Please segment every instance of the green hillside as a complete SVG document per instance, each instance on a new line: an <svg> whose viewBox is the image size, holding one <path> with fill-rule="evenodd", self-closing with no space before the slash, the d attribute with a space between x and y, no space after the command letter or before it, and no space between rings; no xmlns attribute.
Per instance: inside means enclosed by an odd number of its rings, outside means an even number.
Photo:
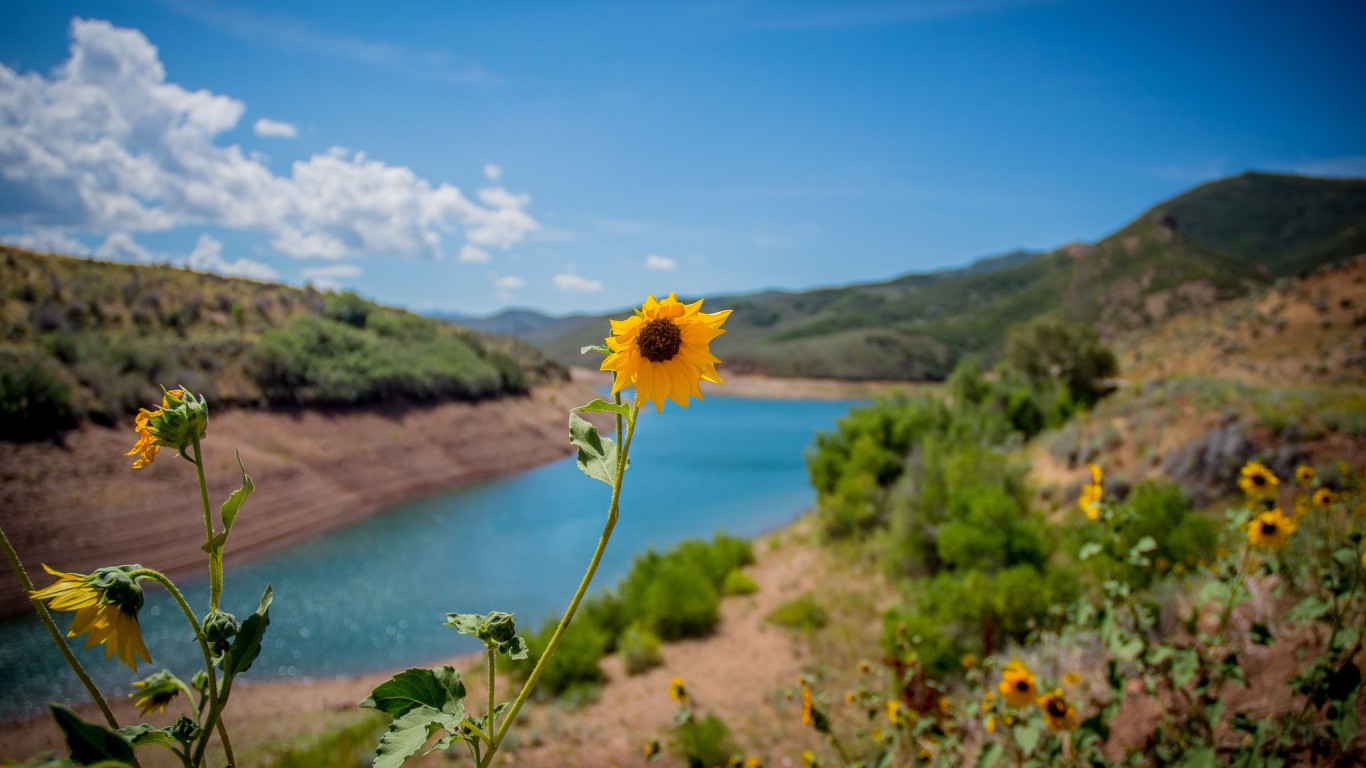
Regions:
<svg viewBox="0 0 1366 768"><path fill-rule="evenodd" d="M562 371L531 347L365 301L350 293L331 293L192 272L172 267L116 264L42 254L0 245L0 438L26 439L47 437L84 419L108 425L160 400L160 386L184 385L209 397L216 405L331 406L480 399L522 392L538 379L562 375Z"/></svg>
<svg viewBox="0 0 1366 768"><path fill-rule="evenodd" d="M1042 254L1014 253L959 270L909 275L887 281L803 292L778 292L709 299L709 306L735 308L724 335L713 347L732 370L760 370L772 375L907 380L944 378L964 356L994 357L1000 351L1006 327L1049 312L1096 327L1104 336L1141 328L1197 307L1239 296L1276 277L1301 272L1366 252L1366 180L1328 180L1264 174L1247 174L1205 185L1159 205L1095 245L1072 245ZM585 332L591 325L576 316L557 325L542 325L528 337L559 362L573 364L582 345L601 342Z"/></svg>

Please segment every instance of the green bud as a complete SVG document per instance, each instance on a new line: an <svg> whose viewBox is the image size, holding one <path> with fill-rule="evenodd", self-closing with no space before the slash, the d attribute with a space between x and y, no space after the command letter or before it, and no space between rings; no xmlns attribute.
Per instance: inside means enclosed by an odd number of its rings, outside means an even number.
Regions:
<svg viewBox="0 0 1366 768"><path fill-rule="evenodd" d="M200 727L198 723L186 716L182 715L175 722L171 728L171 736L181 743L188 744L195 740L200 732Z"/></svg>
<svg viewBox="0 0 1366 768"><path fill-rule="evenodd" d="M215 657L220 656L226 652L230 646L233 638L239 632L239 624L232 614L219 610L214 610L205 616L202 628L206 641Z"/></svg>
<svg viewBox="0 0 1366 768"><path fill-rule="evenodd" d="M208 689L209 679L205 671L201 670L196 672L191 681L190 684L193 689L202 693Z"/></svg>
<svg viewBox="0 0 1366 768"><path fill-rule="evenodd" d="M516 635L515 617L511 614L496 611L488 614L487 619L486 632L487 638L500 645L511 641Z"/></svg>
<svg viewBox="0 0 1366 768"><path fill-rule="evenodd" d="M143 591L138 582L129 576L131 572L142 569L140 565L125 565L98 569L91 574L90 585L101 591L103 602L117 606L126 613L136 616L145 602Z"/></svg>
<svg viewBox="0 0 1366 768"><path fill-rule="evenodd" d="M189 447L196 438L202 440L206 435L208 416L208 409L205 399L183 388L166 391L161 409L153 414L147 421L147 430L156 439L156 444L182 451Z"/></svg>

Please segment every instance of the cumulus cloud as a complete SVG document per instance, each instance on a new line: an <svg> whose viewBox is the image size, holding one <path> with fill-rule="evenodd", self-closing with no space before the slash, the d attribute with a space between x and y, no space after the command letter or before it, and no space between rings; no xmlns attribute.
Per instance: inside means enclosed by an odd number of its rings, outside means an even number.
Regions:
<svg viewBox="0 0 1366 768"><path fill-rule="evenodd" d="M489 262L490 258L489 254L484 250L476 246L469 244L465 244L460 250L458 260L465 263L485 263Z"/></svg>
<svg viewBox="0 0 1366 768"><path fill-rule="evenodd" d="M361 266L352 264L339 264L319 267L302 268L299 273L307 280L319 288L328 289L335 289L340 288L340 280L358 277L362 272Z"/></svg>
<svg viewBox="0 0 1366 768"><path fill-rule="evenodd" d="M193 250L185 262L185 266L196 271L211 272L227 276L246 278L265 281L277 279L278 275L269 265L251 259L241 258L231 261L222 257L223 243L210 235L204 234L199 237Z"/></svg>
<svg viewBox="0 0 1366 768"><path fill-rule="evenodd" d="M0 235L0 241L17 247L39 252L54 253L80 256L89 255L89 248L82 242L60 230L54 229L39 229L34 231Z"/></svg>
<svg viewBox="0 0 1366 768"><path fill-rule="evenodd" d="M556 288L563 292L575 292L588 293L600 291L603 287L603 281L585 278L571 272L563 272L553 276L553 282Z"/></svg>
<svg viewBox="0 0 1366 768"><path fill-rule="evenodd" d="M655 254L649 254L646 258L646 266L650 269L662 271L671 271L675 269L677 264L674 259Z"/></svg>
<svg viewBox="0 0 1366 768"><path fill-rule="evenodd" d="M503 172L501 167L492 163L487 163L484 167L484 174L489 181L496 182L501 179Z"/></svg>
<svg viewBox="0 0 1366 768"><path fill-rule="evenodd" d="M70 57L49 76L18 72L0 64L0 212L0 219L29 229L66 227L98 232L164 231L197 224L268 233L277 249L298 258L338 259L358 255L441 256L445 238L458 237L481 248L510 248L539 227L526 210L531 198L496 186L478 190L474 200L452 184L429 182L407 167L391 165L348 150L327 151L293 163L287 175L275 175L261 159L236 145L220 145L217 138L237 125L246 107L237 99L168 82L157 50L140 31L114 27L106 21L73 20Z"/></svg>
<svg viewBox="0 0 1366 768"><path fill-rule="evenodd" d="M293 124L266 118L261 118L256 121L254 128L256 135L264 137L293 138L297 137L297 128Z"/></svg>
<svg viewBox="0 0 1366 768"><path fill-rule="evenodd" d="M116 231L109 234L103 242L95 250L92 255L100 260L141 263L167 262L169 259L161 257L139 244L128 232Z"/></svg>
<svg viewBox="0 0 1366 768"><path fill-rule="evenodd" d="M498 277L493 280L494 285L504 291L518 289L524 287L525 283L521 277L513 275Z"/></svg>

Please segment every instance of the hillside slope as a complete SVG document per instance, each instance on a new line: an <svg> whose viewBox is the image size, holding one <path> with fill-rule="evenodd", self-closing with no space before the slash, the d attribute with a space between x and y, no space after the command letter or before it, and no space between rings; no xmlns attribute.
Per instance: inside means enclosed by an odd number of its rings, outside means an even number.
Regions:
<svg viewBox="0 0 1366 768"><path fill-rule="evenodd" d="M713 347L732 369L763 371L771 375L907 380L944 378L964 356L993 357L1000 349L1006 327L1052 311L1076 322L1093 324L1108 338L1211 304L1240 296L1276 278L1335 263L1366 251L1366 180L1331 180L1251 173L1207 184L1162 203L1095 245L1073 244L1044 254L1010 254L963 269L905 276L882 282L800 292L774 292L709 299L709 306L734 308L727 333ZM573 317L554 323L538 322L524 337L561 363L573 363L582 345L601 342L588 331L601 326L588 317Z"/></svg>

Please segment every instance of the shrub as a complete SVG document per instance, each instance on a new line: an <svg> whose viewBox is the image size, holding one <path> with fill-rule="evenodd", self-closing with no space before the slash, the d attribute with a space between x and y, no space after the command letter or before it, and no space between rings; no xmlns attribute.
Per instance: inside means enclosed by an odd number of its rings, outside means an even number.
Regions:
<svg viewBox="0 0 1366 768"><path fill-rule="evenodd" d="M605 656L609 637L601 628L576 617L562 637L555 651L543 670L538 689L551 696L562 696L568 693L582 693L583 689L599 686L606 678L598 662ZM545 650L558 622L550 619L533 637L528 638L529 652L528 658L522 662L513 662L528 674Z"/></svg>
<svg viewBox="0 0 1366 768"><path fill-rule="evenodd" d="M0 438L15 440L30 440L50 437L75 424L75 414L70 401L70 391L60 374L44 355L26 350L0 349Z"/></svg>
<svg viewBox="0 0 1366 768"><path fill-rule="evenodd" d="M753 594L758 592L760 587L752 578L739 569L733 569L726 577L721 588L722 596L740 596Z"/></svg>
<svg viewBox="0 0 1366 768"><path fill-rule="evenodd" d="M710 768L727 765L736 751L731 732L724 722L711 713L704 718L688 717L676 727L674 749L686 762L689 768Z"/></svg>
<svg viewBox="0 0 1366 768"><path fill-rule="evenodd" d="M812 594L808 592L775 608L766 618L768 622L791 630L811 632L824 627L828 622L828 615L824 608L819 605Z"/></svg>
<svg viewBox="0 0 1366 768"><path fill-rule="evenodd" d="M625 669L629 675L640 674L663 663L661 638L647 627L638 623L632 625L623 633L619 642L619 649Z"/></svg>

